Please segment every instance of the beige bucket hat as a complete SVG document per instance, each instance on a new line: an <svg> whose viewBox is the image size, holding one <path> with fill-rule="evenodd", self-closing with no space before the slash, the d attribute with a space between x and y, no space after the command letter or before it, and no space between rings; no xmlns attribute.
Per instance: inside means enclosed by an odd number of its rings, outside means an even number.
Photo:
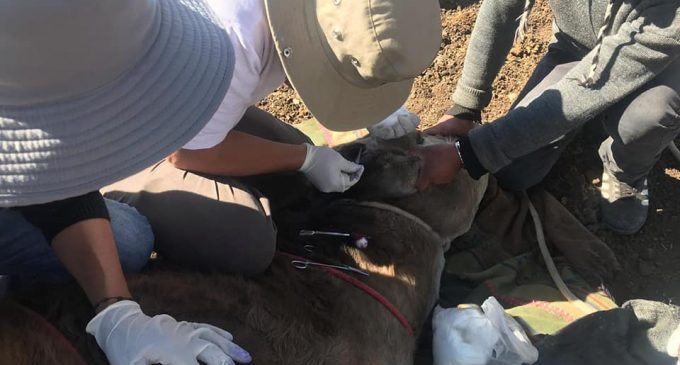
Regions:
<svg viewBox="0 0 680 365"><path fill-rule="evenodd" d="M0 0L0 150L0 208L45 203L87 193L135 173L165 157L186 143L204 127L223 99L231 79L234 61L233 52L226 33L203 0L80 0L58 1L32 0Z"/></svg>
<svg viewBox="0 0 680 365"><path fill-rule="evenodd" d="M269 25L282 63L289 80L315 118L329 129L343 131L363 128L381 121L402 105L408 97L415 77L429 67L436 56L441 44L441 24L438 0L265 0Z"/></svg>

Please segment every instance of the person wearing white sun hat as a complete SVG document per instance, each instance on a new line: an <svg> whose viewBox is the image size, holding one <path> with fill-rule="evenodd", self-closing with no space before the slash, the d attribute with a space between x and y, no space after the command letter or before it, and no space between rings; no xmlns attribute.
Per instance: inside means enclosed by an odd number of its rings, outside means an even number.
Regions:
<svg viewBox="0 0 680 365"><path fill-rule="evenodd" d="M329 129L345 131L368 127L371 133L381 138L396 138L416 129L419 118L403 108L415 78L430 66L441 45L441 27L439 3L435 0L357 0L242 0L238 1L208 0L223 23L235 49L234 80L216 114L198 135L167 159L136 175L106 187L105 196L132 205L148 218L156 234L157 250L162 258L196 269L256 275L268 267L274 255L276 244L276 229L271 217L270 204L274 206L306 186L308 181L322 192L343 192L359 180L364 167L347 160L331 148L314 146L303 133L253 106L287 79L316 119Z"/></svg>
<svg viewBox="0 0 680 365"><path fill-rule="evenodd" d="M184 364L203 362L212 365L251 361L248 353L233 343L229 332L204 324L179 322L168 316L147 316L131 297L121 270L137 271L147 262L154 239L148 224L132 207L103 199L97 189L141 170L181 147L203 128L222 101L232 77L234 60L233 48L223 28L203 0L74 0L68 1L0 0L0 173L0 274L25 279L50 280L72 275L86 293L97 313L87 326L87 332L93 335L112 365L169 363Z"/></svg>

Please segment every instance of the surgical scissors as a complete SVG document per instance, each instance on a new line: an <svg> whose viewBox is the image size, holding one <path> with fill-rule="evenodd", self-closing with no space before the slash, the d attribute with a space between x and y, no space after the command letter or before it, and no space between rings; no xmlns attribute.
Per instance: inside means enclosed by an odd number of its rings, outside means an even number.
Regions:
<svg viewBox="0 0 680 365"><path fill-rule="evenodd" d="M323 267L332 268L345 271L352 272L366 276L370 275L366 272L348 265L339 265L325 264L307 260L294 260L290 262L294 267L301 270L305 270L310 266L316 266Z"/></svg>
<svg viewBox="0 0 680 365"><path fill-rule="evenodd" d="M300 230L299 232L299 236L312 236L319 235L332 236L347 237L351 237L351 233L333 232L327 231L305 230Z"/></svg>

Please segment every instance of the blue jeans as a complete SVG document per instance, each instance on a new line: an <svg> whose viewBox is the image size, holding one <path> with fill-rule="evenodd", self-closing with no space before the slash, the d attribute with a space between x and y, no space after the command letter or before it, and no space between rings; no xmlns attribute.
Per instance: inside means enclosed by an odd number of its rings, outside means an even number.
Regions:
<svg viewBox="0 0 680 365"><path fill-rule="evenodd" d="M45 281L62 280L70 277L40 230L25 220L22 214L12 209L0 208L0 275ZM121 264L125 272L135 272L141 270L147 262L153 247L154 238L150 226L145 217L139 214L136 209L124 204L108 199L104 199L111 219L112 228Z"/></svg>

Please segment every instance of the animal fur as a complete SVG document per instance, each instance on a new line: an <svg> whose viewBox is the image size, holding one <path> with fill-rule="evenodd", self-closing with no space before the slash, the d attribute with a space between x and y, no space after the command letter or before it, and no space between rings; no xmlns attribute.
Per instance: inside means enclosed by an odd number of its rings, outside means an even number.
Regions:
<svg viewBox="0 0 680 365"><path fill-rule="evenodd" d="M86 363L68 340L51 324L38 314L12 301L2 301L0 305L0 364L52 364L75 365L85 365Z"/></svg>
<svg viewBox="0 0 680 365"><path fill-rule="evenodd" d="M152 269L129 278L129 287L148 315L167 313L180 320L210 323L229 330L237 342L252 354L254 364L326 365L372 364L412 364L416 341L382 305L359 289L325 272L312 268L301 270L294 268L287 257L277 256L267 273L251 278L215 273L211 274L165 269ZM389 299L409 321L417 336L437 298L443 263L443 250L446 242L468 230L486 186L486 180L474 181L464 172L451 184L416 193L414 186L422 162L405 152L415 144L428 143L419 135L415 134L397 141L385 142L367 139L339 147L340 152L347 155L361 149L366 171L360 183L344 195L321 198L324 202L312 212L306 211L308 229L363 233L370 237L368 248L359 249L338 239L320 238L302 242L293 237L281 237L280 248L294 253L305 253L300 246L311 243L316 246L312 258L319 261L333 260L359 268L370 273L369 277L357 277ZM104 364L105 360L92 338L84 335L84 327L91 315L82 294L72 295L60 290L60 297L42 292L38 301L34 295L24 303L41 311L74 343L89 364ZM12 364L47 363L64 363L46 355L38 363L28 359L44 352L25 339L30 328L15 326L6 335L19 339L11 345L27 354L23 359L12 358ZM433 230L399 213L399 209L383 209L357 204L356 200L382 201L409 212L429 224ZM58 342L44 341L41 347L58 346ZM7 352L0 352L0 363L6 364Z"/></svg>

